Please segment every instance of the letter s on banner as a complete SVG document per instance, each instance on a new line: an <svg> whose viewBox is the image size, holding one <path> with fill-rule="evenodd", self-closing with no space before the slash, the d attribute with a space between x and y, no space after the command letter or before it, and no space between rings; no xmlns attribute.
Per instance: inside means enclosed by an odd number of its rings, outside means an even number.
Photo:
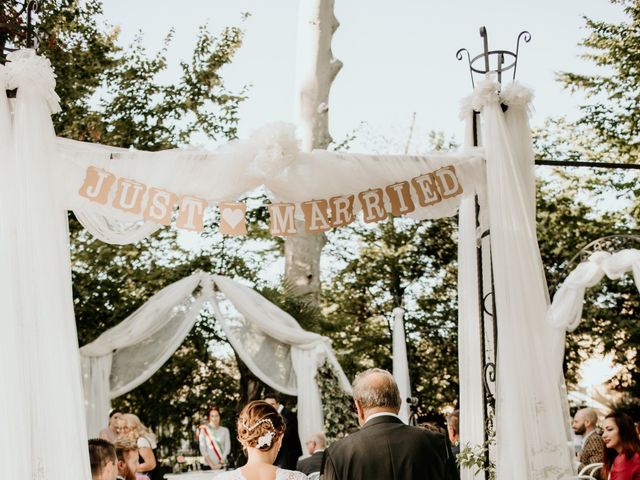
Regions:
<svg viewBox="0 0 640 480"><path fill-rule="evenodd" d="M150 188L148 191L148 198L147 205L144 211L143 215L146 220L159 224L170 225L173 211L173 205L177 202L177 197L174 193L160 189L154 188Z"/></svg>

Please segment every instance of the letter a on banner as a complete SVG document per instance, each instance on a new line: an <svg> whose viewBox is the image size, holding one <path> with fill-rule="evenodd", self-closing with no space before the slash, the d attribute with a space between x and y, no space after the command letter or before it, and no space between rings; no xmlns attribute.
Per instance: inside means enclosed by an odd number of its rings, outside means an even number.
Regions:
<svg viewBox="0 0 640 480"><path fill-rule="evenodd" d="M176 221L176 227L188 230L201 232L204 228L203 223L203 217L207 205L207 201L198 197L186 196L180 197L178 215Z"/></svg>
<svg viewBox="0 0 640 480"><path fill-rule="evenodd" d="M279 203L268 205L271 223L270 228L270 234L280 236L292 235L297 233L295 226L295 204L291 203Z"/></svg>
<svg viewBox="0 0 640 480"><path fill-rule="evenodd" d="M326 231L331 228L328 215L328 202L325 200L314 200L301 203L301 208L304 214L305 222L305 227L306 233L317 233Z"/></svg>
<svg viewBox="0 0 640 480"><path fill-rule="evenodd" d="M374 223L385 219L388 215L384 205L382 189L372 189L358 194L362 208L364 221L367 223Z"/></svg>
<svg viewBox="0 0 640 480"><path fill-rule="evenodd" d="M246 224L246 205L241 202L219 202L220 216L220 233L227 235L244 235L247 233Z"/></svg>
<svg viewBox="0 0 640 480"><path fill-rule="evenodd" d="M443 198L445 199L457 196L463 192L463 188L458 179L454 166L449 166L436 170L434 174L439 189Z"/></svg>
<svg viewBox="0 0 640 480"><path fill-rule="evenodd" d="M173 211L173 206L177 200L177 196L171 192L155 188L150 188L148 191L148 198L147 205L143 213L144 218L157 224L170 225Z"/></svg>
<svg viewBox="0 0 640 480"><path fill-rule="evenodd" d="M401 216L412 212L415 210L415 206L411 196L411 192L409 182L406 181L390 185L384 188L389 199L391 207L391 213L395 216Z"/></svg>
<svg viewBox="0 0 640 480"><path fill-rule="evenodd" d="M116 179L114 175L102 169L93 166L89 166L86 171L84 182L79 191L80 195L90 200L104 205L108 199L109 192Z"/></svg>

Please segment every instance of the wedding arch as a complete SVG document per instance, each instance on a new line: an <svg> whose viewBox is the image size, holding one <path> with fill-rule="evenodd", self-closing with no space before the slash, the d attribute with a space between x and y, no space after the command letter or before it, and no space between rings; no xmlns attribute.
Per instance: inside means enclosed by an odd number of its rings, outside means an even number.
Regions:
<svg viewBox="0 0 640 480"><path fill-rule="evenodd" d="M66 211L72 209L90 233L109 243L132 243L148 235L172 217L174 203L178 204L178 227L197 229L205 207L230 203L229 227L234 227L239 197L260 186L271 195L272 233L280 235L296 234L290 227L292 218L304 219L308 230L336 227L336 211L346 223L362 210L365 221L374 222L396 212L420 219L459 215L459 286L460 404L466 413L461 420L462 442L483 443L482 382L478 294L477 233L490 229L495 302L498 314L496 405L496 463L498 480L517 478L564 478L572 474L571 451L567 443L566 400L562 370L564 331L545 322L548 297L536 238L533 157L527 113L532 93L518 84L501 85L492 78L480 83L461 111L470 131L475 110L481 114L484 148L467 147L459 152L414 156L351 154L323 151L301 152L290 130L281 126L266 128L246 141L233 142L214 151L179 150L142 152L55 138L50 115L58 110L54 76L48 61L28 49L9 54L7 66L0 66L0 89L18 89L13 103L0 95L0 198L4 207L0 219L0 299L4 308L0 374L7 395L0 396L0 424L4 425L6 443L0 449L7 478L84 479L87 473L86 438L81 373L73 309ZM307 332L298 332L304 345ZM95 356L109 355L98 348ZM60 440L51 448L52 439Z"/></svg>
<svg viewBox="0 0 640 480"><path fill-rule="evenodd" d="M315 432L323 430L323 418L320 392L315 377L318 369L327 361L337 376L339 383L345 392L350 392L350 385L332 350L329 338L303 330L295 319L249 287L223 276L197 272L162 289L125 320L103 333L95 340L79 349L81 356L88 431L90 436L97 436L108 415L111 399L127 393L150 378L177 349L191 329L207 303L211 306L214 315L237 354L256 376L271 387L285 394L297 396L300 438L308 438Z"/></svg>

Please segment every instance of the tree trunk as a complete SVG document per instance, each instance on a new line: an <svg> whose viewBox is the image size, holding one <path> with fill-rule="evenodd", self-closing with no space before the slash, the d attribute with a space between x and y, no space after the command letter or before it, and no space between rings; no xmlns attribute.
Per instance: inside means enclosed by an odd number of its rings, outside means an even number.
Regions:
<svg viewBox="0 0 640 480"><path fill-rule="evenodd" d="M330 87L342 65L340 61L333 58L331 47L332 36L339 25L333 11L334 0L300 0L298 40L296 108L297 121L302 142L302 150L326 149L332 140L328 128L328 102ZM320 258L322 249L326 242L325 234L306 234L302 233L285 239L285 277L291 284L298 295L307 295L310 302L318 305L320 296ZM298 221L296 227L299 232L304 232L304 222Z"/></svg>

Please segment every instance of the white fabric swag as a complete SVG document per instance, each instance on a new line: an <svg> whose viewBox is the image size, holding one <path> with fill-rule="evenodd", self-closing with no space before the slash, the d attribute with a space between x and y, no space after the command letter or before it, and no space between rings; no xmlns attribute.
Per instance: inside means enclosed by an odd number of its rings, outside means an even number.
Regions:
<svg viewBox="0 0 640 480"><path fill-rule="evenodd" d="M605 275L612 280L619 279L628 272L632 273L636 285L640 293L640 250L634 249L624 249L613 254L599 250L591 254L587 261L580 263L567 277L558 290L547 313L547 321L554 327L572 332L582 320L582 314L586 289L597 285Z"/></svg>
<svg viewBox="0 0 640 480"><path fill-rule="evenodd" d="M320 335L303 330L295 319L250 288L226 277L198 272L166 287L152 297L129 317L80 349L82 365L89 435L96 435L105 424L110 407L110 400L130 391L148 379L164 364L180 345L193 326L206 303L210 303L216 318L236 352L256 376L273 388L286 394L298 396L298 415L300 435L303 440L324 427L320 392L315 379L318 368L326 361L330 362L344 390L350 393L350 385L335 357L328 339Z"/></svg>

